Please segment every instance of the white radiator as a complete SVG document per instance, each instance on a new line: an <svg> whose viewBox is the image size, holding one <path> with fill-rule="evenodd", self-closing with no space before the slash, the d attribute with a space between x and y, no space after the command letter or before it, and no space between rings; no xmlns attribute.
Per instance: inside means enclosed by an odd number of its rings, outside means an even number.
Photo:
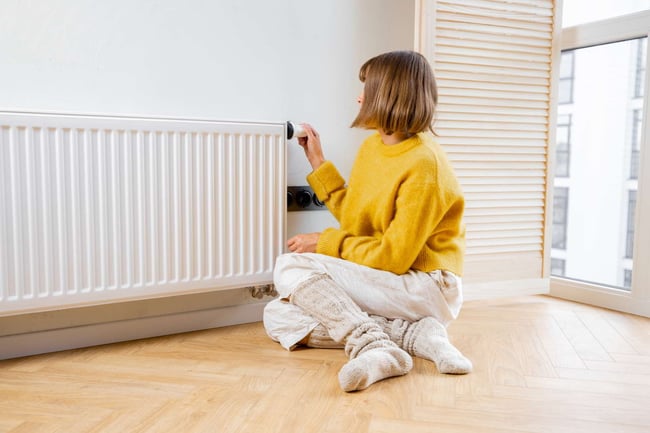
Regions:
<svg viewBox="0 0 650 433"><path fill-rule="evenodd" d="M271 283L275 257L283 251L285 236L286 177L285 123L256 123L0 112L0 315L134 299L138 299Z"/></svg>

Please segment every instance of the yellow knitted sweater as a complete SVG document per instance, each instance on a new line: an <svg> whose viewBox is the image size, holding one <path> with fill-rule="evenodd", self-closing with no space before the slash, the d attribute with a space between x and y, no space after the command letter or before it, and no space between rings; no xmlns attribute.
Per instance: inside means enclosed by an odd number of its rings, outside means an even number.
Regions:
<svg viewBox="0 0 650 433"><path fill-rule="evenodd" d="M360 148L352 169L348 186L334 165L329 160L308 175L307 180L320 200L324 202L340 223L340 228L327 228L320 235L316 252L402 275L412 269L428 272L439 269L462 275L465 235L463 222L464 200L459 184L443 150L430 133L420 133L396 145L384 145L380 134L376 133L366 139Z"/></svg>

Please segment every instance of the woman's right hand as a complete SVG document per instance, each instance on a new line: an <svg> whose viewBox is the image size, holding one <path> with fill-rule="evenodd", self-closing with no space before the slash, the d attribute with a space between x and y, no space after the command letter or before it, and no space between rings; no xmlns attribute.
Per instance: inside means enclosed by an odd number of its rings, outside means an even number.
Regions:
<svg viewBox="0 0 650 433"><path fill-rule="evenodd" d="M307 137L298 137L298 144L302 147L309 162L313 169L315 170L322 165L325 160L322 149L319 134L311 125L304 123L300 125L302 126L307 134Z"/></svg>

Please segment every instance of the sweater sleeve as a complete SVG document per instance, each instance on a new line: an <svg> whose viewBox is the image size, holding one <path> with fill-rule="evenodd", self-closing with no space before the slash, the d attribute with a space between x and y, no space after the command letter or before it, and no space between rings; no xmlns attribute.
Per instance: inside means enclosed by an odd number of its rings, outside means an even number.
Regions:
<svg viewBox="0 0 650 433"><path fill-rule="evenodd" d="M331 161L325 161L322 165L308 175L307 180L316 195L328 208L332 213L336 219L340 221L341 208L346 196L347 190L345 186L345 181L337 169Z"/></svg>
<svg viewBox="0 0 650 433"><path fill-rule="evenodd" d="M428 239L438 225L448 206L445 202L445 197L431 177L421 173L416 173L404 181L400 187L395 204L394 216L384 233L373 236L356 236L339 229L328 229L321 233L316 252L344 259L370 267L390 271L397 274L404 274L409 270Z"/></svg>

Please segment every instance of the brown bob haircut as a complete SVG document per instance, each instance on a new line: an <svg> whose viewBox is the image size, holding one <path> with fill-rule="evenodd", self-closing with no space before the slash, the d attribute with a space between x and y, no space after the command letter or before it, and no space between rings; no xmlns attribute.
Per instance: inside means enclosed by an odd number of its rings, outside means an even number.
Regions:
<svg viewBox="0 0 650 433"><path fill-rule="evenodd" d="M358 78L364 83L364 100L361 106L359 113L351 126L369 129L381 129L388 134L399 133L408 135L428 130L433 131L432 125L438 98L437 86L433 72L425 57L415 51L393 51L372 58L361 66Z"/></svg>

